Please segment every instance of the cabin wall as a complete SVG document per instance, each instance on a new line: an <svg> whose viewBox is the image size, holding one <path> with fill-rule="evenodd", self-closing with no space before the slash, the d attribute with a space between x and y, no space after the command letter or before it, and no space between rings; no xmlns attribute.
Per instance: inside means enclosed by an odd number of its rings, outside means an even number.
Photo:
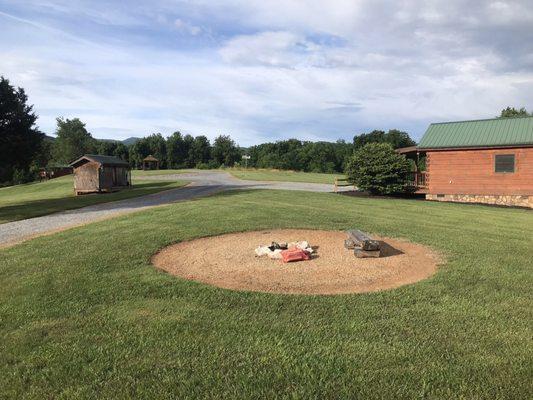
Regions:
<svg viewBox="0 0 533 400"><path fill-rule="evenodd" d="M457 150L443 151L431 151L427 153L426 167L428 174L428 199L435 200L470 202L481 202L493 204L501 204L527 206L533 207L533 148L512 148L508 149ZM515 154L515 173L495 173L495 158L496 154Z"/></svg>
<svg viewBox="0 0 533 400"><path fill-rule="evenodd" d="M74 186L75 192L84 192L99 191L99 164L94 162L88 162L74 169Z"/></svg>

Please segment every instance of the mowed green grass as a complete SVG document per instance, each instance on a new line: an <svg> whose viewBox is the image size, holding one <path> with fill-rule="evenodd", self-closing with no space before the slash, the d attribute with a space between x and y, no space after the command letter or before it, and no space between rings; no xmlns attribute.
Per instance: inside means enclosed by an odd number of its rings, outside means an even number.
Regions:
<svg viewBox="0 0 533 400"><path fill-rule="evenodd" d="M525 210L416 201L358 198L329 194L275 191L237 191L189 202L177 203L43 237L0 251L0 398L63 398L67 399L120 398L296 398L335 399L339 398L518 399L532 398L533 331L533 212ZM353 226L372 233L408 239L431 246L448 260L433 277L419 283L384 292L334 296L280 295L230 291L181 279L156 270L150 264L150 256L166 245L195 237L238 231L290 227L344 230Z"/></svg>
<svg viewBox="0 0 533 400"><path fill-rule="evenodd" d="M245 170L235 169L228 169L227 171L237 178L245 180L272 181L300 182L311 183L317 183L334 184L335 178L343 178L342 174L336 174L316 173L292 171L259 169L249 169Z"/></svg>
<svg viewBox="0 0 533 400"><path fill-rule="evenodd" d="M140 196L174 188L184 185L186 182L180 182L137 180L133 176L133 188L127 189L112 193L75 196L73 190L73 176L71 175L45 181L0 188L0 224L17 220L40 216L60 211Z"/></svg>
<svg viewBox="0 0 533 400"><path fill-rule="evenodd" d="M132 170L132 177L134 178L139 177L143 177L158 176L167 175L180 174L188 172L187 170L181 169L161 169L157 170Z"/></svg>

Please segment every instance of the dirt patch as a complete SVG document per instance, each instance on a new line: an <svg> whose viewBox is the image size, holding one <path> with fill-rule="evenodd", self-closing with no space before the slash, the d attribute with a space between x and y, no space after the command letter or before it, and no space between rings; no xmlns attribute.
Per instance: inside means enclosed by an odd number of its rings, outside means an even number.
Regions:
<svg viewBox="0 0 533 400"><path fill-rule="evenodd" d="M333 294L370 292L394 288L419 281L435 274L439 260L438 255L427 247L401 240L386 238L375 238L382 241L382 257L360 259L355 257L353 252L344 248L345 233L337 231L295 230L272 230L230 234L187 241L167 247L153 256L152 261L157 268L189 280L193 280L228 289L277 293L308 294ZM255 256L254 249L261 244L268 244L272 241L284 242L307 240L316 250L312 260L285 264L278 260Z"/></svg>

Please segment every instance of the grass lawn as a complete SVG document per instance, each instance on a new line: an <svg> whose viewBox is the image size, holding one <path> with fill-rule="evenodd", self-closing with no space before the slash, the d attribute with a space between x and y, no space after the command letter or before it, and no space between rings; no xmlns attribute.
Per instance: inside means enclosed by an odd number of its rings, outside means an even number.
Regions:
<svg viewBox="0 0 533 400"><path fill-rule="evenodd" d="M237 191L189 202L176 203L42 237L0 251L0 398L180 398L319 398L527 399L533 391L533 314L533 211L417 201L358 198L327 194L275 191ZM180 279L155 270L148 262L152 254L165 245L194 237L265 228L295 228L346 229L354 226L370 232L409 239L435 248L449 260L433 278L394 290L360 295L320 296L279 295L230 291Z"/></svg>
<svg viewBox="0 0 533 400"><path fill-rule="evenodd" d="M64 210L73 209L95 204L135 197L153 193L181 186L185 182L168 182L143 180L136 182L133 176L133 188L107 194L94 194L79 196L74 196L73 189L73 176L65 176L59 178L46 181L0 188L0 223L4 223L48 214Z"/></svg>
<svg viewBox="0 0 533 400"><path fill-rule="evenodd" d="M158 176L162 175L181 174L188 172L187 170L181 169L171 169L149 170L140 170L132 169L132 178L141 177Z"/></svg>
<svg viewBox="0 0 533 400"><path fill-rule="evenodd" d="M227 169L231 174L240 179L247 180L270 181L304 182L309 183L317 183L334 184L335 178L338 177L340 178L344 176L341 174L314 173L278 170L257 169L239 170L241 169Z"/></svg>

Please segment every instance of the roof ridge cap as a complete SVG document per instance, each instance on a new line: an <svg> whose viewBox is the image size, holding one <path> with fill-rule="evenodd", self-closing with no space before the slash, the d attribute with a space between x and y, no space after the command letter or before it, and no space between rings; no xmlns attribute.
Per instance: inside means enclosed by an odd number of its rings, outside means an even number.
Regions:
<svg viewBox="0 0 533 400"><path fill-rule="evenodd" d="M429 124L432 125L448 124L457 123L473 122L490 121L507 120L522 119L533 118L533 116L517 116L513 117L506 117L486 118L482 119L464 120L449 121L441 122L436 122Z"/></svg>

